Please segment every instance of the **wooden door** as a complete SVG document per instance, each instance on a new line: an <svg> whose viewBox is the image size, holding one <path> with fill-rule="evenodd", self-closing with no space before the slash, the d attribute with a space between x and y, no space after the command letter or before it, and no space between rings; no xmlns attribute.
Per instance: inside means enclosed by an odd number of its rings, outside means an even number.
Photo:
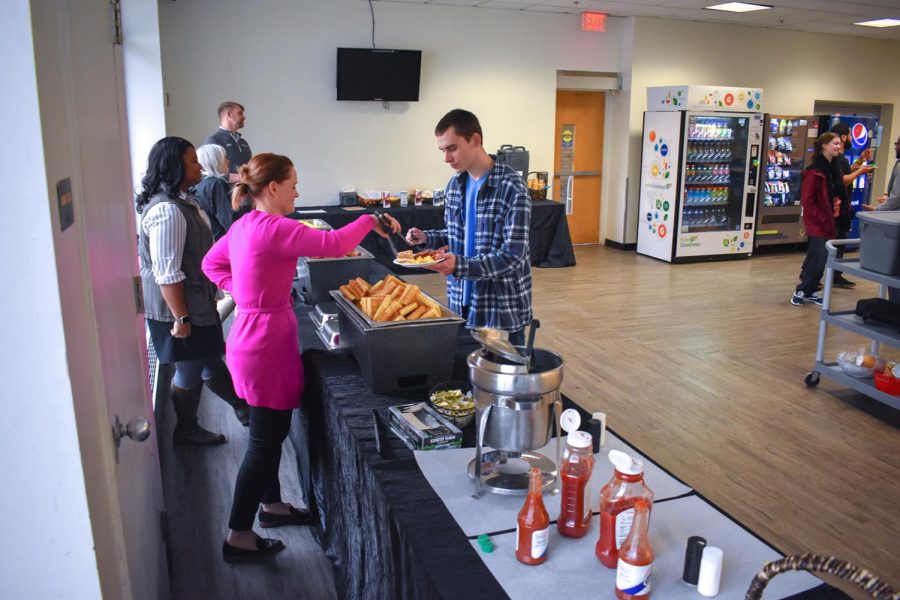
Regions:
<svg viewBox="0 0 900 600"><path fill-rule="evenodd" d="M123 424L142 417L155 429L148 379L147 352L143 318L136 307L134 278L138 273L134 203L130 181L121 48L114 43L114 14L108 2L78 2L71 0L58 4L59 44L64 56L59 65L63 75L65 101L55 107L67 124L51 142L68 150L76 218L69 234L77 237L78 258L68 257L78 267L59 269L62 303L74 302L76 294L87 300L90 312L77 322L66 320L66 331L83 330L81 345L68 348L71 369L91 374L99 389L99 398L81 398L75 402L102 402L106 425L99 434L105 448L102 465L89 465L94 483L90 491L111 512L91 515L97 526L116 529L117 597L154 600L168 595L168 579L160 519L164 509L156 436L151 434L144 440L122 437L117 448L110 433L117 418ZM101 584L109 590L108 569L99 553Z"/></svg>
<svg viewBox="0 0 900 600"><path fill-rule="evenodd" d="M601 191L604 111L605 96L603 92L557 90L556 102L555 151L554 167L555 171L553 198L564 203L571 197L568 213L568 223L573 243L580 244L597 244L600 240Z"/></svg>

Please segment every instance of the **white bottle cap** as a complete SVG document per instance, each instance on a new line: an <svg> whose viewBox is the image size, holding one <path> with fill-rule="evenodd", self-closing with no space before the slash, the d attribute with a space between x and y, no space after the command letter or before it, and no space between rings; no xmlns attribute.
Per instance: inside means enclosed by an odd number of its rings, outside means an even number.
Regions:
<svg viewBox="0 0 900 600"><path fill-rule="evenodd" d="M560 424L563 431L570 433L576 431L580 427L581 419L579 412L575 409L568 409L563 411L560 417Z"/></svg>
<svg viewBox="0 0 900 600"><path fill-rule="evenodd" d="M621 473L629 475L636 475L641 474L643 465L642 461L635 459L623 452L616 450L610 450L608 457L610 461L614 465L615 469Z"/></svg>
<svg viewBox="0 0 900 600"><path fill-rule="evenodd" d="M723 562L723 552L720 548L713 546L706 546L703 551L698 579L697 588L698 593L706 597L713 597L718 595L721 581Z"/></svg>
<svg viewBox="0 0 900 600"><path fill-rule="evenodd" d="M574 448L587 448L591 447L592 441L592 437L588 432L580 431L573 431L568 433L567 438L567 445L571 446Z"/></svg>

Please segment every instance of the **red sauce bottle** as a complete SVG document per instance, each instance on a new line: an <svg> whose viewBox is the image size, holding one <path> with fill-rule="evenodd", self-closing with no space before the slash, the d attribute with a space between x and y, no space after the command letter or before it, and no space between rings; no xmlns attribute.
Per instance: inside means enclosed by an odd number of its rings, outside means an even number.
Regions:
<svg viewBox="0 0 900 600"><path fill-rule="evenodd" d="M549 538L549 517L542 500L542 481L540 469L532 467L529 473L530 478L528 495L522 508L518 514L516 540L516 558L521 562L528 565L535 565L542 564L547 558L546 552Z"/></svg>
<svg viewBox="0 0 900 600"><path fill-rule="evenodd" d="M592 435L583 431L573 431L568 434L566 448L560 470L561 478L561 507L558 522L558 529L560 534L567 537L580 538L587 533L592 515L590 504L590 479L595 461L591 449Z"/></svg>
<svg viewBox="0 0 900 600"><path fill-rule="evenodd" d="M650 595L650 581L654 554L649 541L648 532L651 503L645 499L641 498L635 501L634 519L629 533L619 550L615 593L618 600L647 600Z"/></svg>
<svg viewBox="0 0 900 600"><path fill-rule="evenodd" d="M602 489L600 495L600 534L595 549L596 556L607 567L616 569L618 560L618 550L630 531L634 515L634 506L638 499L645 499L650 507L652 505L653 493L644 483L641 462L620 451L610 450L609 457L615 468L612 478Z"/></svg>

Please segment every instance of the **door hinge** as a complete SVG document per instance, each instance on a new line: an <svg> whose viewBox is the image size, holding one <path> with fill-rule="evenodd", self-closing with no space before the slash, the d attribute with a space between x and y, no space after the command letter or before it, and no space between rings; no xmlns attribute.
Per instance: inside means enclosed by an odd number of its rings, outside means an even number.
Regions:
<svg viewBox="0 0 900 600"><path fill-rule="evenodd" d="M136 314L143 315L145 311L143 300L142 281L140 276L133 276L133 289Z"/></svg>
<svg viewBox="0 0 900 600"><path fill-rule="evenodd" d="M123 45L123 36L120 0L109 0L113 11L114 33L114 45Z"/></svg>

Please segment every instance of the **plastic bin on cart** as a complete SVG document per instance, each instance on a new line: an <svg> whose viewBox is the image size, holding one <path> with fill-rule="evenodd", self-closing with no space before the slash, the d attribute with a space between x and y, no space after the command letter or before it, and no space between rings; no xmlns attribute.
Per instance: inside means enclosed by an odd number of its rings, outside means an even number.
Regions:
<svg viewBox="0 0 900 600"><path fill-rule="evenodd" d="M883 212L861 212L857 214L860 225L860 264L862 268L888 275L900 275L900 211L885 211Z"/></svg>

